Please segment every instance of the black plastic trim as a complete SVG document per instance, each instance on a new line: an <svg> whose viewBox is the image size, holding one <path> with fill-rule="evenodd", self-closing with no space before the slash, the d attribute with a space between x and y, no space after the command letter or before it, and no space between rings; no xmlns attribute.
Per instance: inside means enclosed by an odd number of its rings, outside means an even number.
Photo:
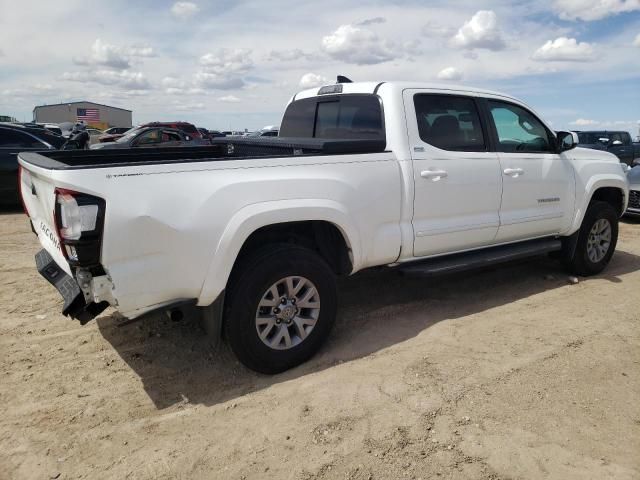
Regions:
<svg viewBox="0 0 640 480"><path fill-rule="evenodd" d="M64 301L63 307L62 311L63 315L79 320L82 326L98 315L108 307L108 302L101 302L97 304L93 302L87 304L83 294L74 278L68 275L65 271L61 269L46 250L42 249L36 254L35 259L38 272L51 284L58 290Z"/></svg>
<svg viewBox="0 0 640 480"><path fill-rule="evenodd" d="M141 153L140 148L111 150L79 151L68 150L62 151L22 152L18 157L23 161L32 165L50 170L75 170L137 166L146 165L194 163L216 161L257 160L263 159L312 156L349 155L386 152L386 139L372 140L348 140L305 138L262 137L258 139L241 138L237 139L214 139L211 146L146 148ZM229 154L229 148L236 152ZM239 153L246 150L245 154Z"/></svg>
<svg viewBox="0 0 640 480"><path fill-rule="evenodd" d="M413 263L403 264L398 267L405 273L420 276L433 276L477 269L497 264L530 257L561 250L563 245L561 239L551 237L486 248L473 251L436 257Z"/></svg>

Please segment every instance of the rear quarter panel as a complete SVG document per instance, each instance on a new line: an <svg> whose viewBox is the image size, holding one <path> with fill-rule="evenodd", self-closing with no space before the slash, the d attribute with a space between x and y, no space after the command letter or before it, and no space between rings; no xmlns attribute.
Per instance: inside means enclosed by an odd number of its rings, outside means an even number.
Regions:
<svg viewBox="0 0 640 480"><path fill-rule="evenodd" d="M106 198L105 228L101 261L114 282L114 294L124 315L133 317L170 301L197 298L200 305L209 305L224 288L237 254L247 237L258 228L274 223L303 220L325 220L334 223L344 234L352 250L354 271L368 266L393 262L397 258L400 246L400 231L399 227L401 188L398 162L391 153L375 154L182 163L178 165L146 165L61 172L58 182L63 186Z"/></svg>

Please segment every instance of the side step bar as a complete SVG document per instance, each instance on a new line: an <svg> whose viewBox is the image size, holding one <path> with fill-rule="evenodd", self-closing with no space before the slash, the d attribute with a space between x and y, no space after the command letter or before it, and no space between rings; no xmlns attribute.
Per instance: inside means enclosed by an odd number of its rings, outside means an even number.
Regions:
<svg viewBox="0 0 640 480"><path fill-rule="evenodd" d="M561 239L551 238L547 239L534 240L501 246L487 248L470 252L449 255L435 258L398 267L404 274L418 276L432 276L482 268L492 265L544 254L562 249Z"/></svg>

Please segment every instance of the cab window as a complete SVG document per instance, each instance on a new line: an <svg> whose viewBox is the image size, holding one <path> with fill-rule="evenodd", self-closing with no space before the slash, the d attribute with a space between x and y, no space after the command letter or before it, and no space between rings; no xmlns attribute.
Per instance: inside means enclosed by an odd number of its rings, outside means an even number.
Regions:
<svg viewBox="0 0 640 480"><path fill-rule="evenodd" d="M539 153L554 153L553 138L544 125L530 112L519 106L505 102L489 100L488 105L496 130L498 138L497 151L508 153L520 152Z"/></svg>
<svg viewBox="0 0 640 480"><path fill-rule="evenodd" d="M440 149L451 151L486 151L487 149L478 111L475 102L472 98L450 95L418 94L414 96L414 101L420 138L425 142Z"/></svg>
<svg viewBox="0 0 640 480"><path fill-rule="evenodd" d="M279 136L290 137L363 140L361 139L380 140L385 139L382 111L379 98L374 95L347 95L319 96L295 101L288 106L283 119Z"/></svg>

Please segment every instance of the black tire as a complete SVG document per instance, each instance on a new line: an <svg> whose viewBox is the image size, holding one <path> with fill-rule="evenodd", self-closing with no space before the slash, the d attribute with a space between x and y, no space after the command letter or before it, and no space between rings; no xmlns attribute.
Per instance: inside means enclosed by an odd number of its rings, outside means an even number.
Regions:
<svg viewBox="0 0 640 480"><path fill-rule="evenodd" d="M586 276L594 275L600 273L608 264L615 250L618 236L618 214L613 206L607 202L599 201L594 201L588 208L577 236L576 245L572 253L568 247L563 254L563 260L569 271L577 275ZM588 249L589 235L596 222L602 219L606 220L610 223L611 229L611 240L606 253L603 258L595 262L589 258Z"/></svg>
<svg viewBox="0 0 640 480"><path fill-rule="evenodd" d="M268 246L241 260L239 265L235 268L230 280L225 311L224 327L226 338L237 357L247 367L255 371L266 374L274 374L287 370L304 362L316 353L328 336L335 320L337 305L337 296L335 275L324 260L312 250L298 246L281 244ZM271 348L261 340L256 325L256 316L258 305L269 288L280 280L290 276L297 276L306 278L315 286L320 298L320 309L315 325L306 338L296 345L282 350Z"/></svg>

